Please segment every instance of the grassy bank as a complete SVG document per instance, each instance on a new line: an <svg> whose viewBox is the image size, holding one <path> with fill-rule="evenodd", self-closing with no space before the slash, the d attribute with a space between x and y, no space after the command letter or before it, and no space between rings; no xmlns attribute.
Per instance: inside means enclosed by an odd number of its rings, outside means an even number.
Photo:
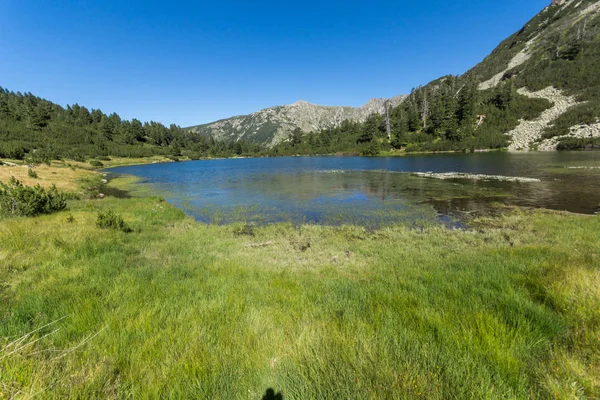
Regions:
<svg viewBox="0 0 600 400"><path fill-rule="evenodd" d="M371 232L362 228L276 225L247 229L243 226L210 226L198 224L157 197L71 201L69 211L32 218L0 220L0 398L22 397L63 398L260 398L270 386L288 399L325 398L599 398L600 394L600 218L515 209L498 218L475 221L473 231L448 231L438 227L416 232L400 226ZM132 233L96 228L97 212L109 210L123 216ZM111 183L117 190L127 187L129 180L119 179Z"/></svg>

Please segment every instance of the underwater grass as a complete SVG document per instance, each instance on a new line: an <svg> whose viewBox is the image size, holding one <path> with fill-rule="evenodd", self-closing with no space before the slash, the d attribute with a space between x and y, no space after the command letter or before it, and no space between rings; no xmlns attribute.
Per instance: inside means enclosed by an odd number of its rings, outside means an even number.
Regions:
<svg viewBox="0 0 600 400"><path fill-rule="evenodd" d="M330 226L279 224L252 227L252 235L238 235L239 225L200 225L158 197L72 201L69 211L32 218L0 220L0 393L2 397L83 398L260 398L270 386L288 399L325 398L559 398L600 397L600 218L551 212L512 210L498 217L471 221L472 230L450 230L431 224L415 230L400 225L374 229L350 225ZM96 229L96 214L109 210L123 216L133 233ZM116 181L115 185L123 190L129 181Z"/></svg>

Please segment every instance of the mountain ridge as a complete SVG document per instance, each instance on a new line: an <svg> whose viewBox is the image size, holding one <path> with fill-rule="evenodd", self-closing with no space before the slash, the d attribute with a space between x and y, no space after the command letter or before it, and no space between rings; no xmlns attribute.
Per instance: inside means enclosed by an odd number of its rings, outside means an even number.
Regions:
<svg viewBox="0 0 600 400"><path fill-rule="evenodd" d="M244 155L351 154L376 155L382 152L475 151L481 149L536 150L600 148L600 0L564 0L544 8L520 29L505 39L483 60L461 76L447 75L415 88L409 96L400 96L390 99L372 99L360 107L317 105L301 100L289 105L276 106L252 113L186 129L173 124L168 127L154 121L125 120L115 113L108 115L101 111L76 105L64 107L28 93L13 92L0 87L0 158L43 160L67 158L77 160L108 156L141 157L160 155L193 159Z"/></svg>
<svg viewBox="0 0 600 400"><path fill-rule="evenodd" d="M332 106L315 104L301 99L289 105L279 105L267 108L245 115L240 115L186 128L192 132L211 137L217 140L247 140L271 147L287 140L295 129L299 129L304 132L310 132L340 126L343 121L363 122L372 114L385 112L385 107L395 107L402 103L407 96L401 95L387 99L383 98L372 98L362 106L358 107L346 106Z"/></svg>
<svg viewBox="0 0 600 400"><path fill-rule="evenodd" d="M340 127L344 120L363 124L372 115L375 119L369 123L378 125L375 138L387 129L388 143L379 142L384 146L405 147L402 143L415 142L422 151L454 149L456 141L471 141L470 147L506 148L510 150L555 149L563 139L579 145L594 141L598 137L596 128L600 122L600 103L598 99L597 62L600 0L553 0L519 30L505 39L485 58L462 75L442 77L417 88L408 96L392 98L393 106L388 114L385 105L386 99L373 99L361 107L318 106L302 100L290 105L271 107L251 114L229 118L188 128L193 132L219 140L246 140L270 147L290 142L293 130L299 129L305 133L320 133ZM452 116L463 87L476 86L463 101L471 103L466 111L475 115ZM371 134L355 140L359 143L369 143ZM543 112L557 102L563 105ZM590 129L574 129L578 125L590 126ZM357 130L368 129L364 125ZM432 145L422 146L426 141Z"/></svg>

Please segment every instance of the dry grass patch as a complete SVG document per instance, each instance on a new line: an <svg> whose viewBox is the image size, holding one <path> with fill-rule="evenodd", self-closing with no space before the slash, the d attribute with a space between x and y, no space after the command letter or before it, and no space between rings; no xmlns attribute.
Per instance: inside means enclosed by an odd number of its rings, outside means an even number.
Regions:
<svg viewBox="0 0 600 400"><path fill-rule="evenodd" d="M70 192L74 192L80 189L80 180L96 176L97 173L88 169L76 168L68 167L66 164L54 163L50 166L43 164L35 166L34 170L37 174L39 178L33 178L28 175L29 165L6 166L0 166L0 181L7 183L12 176L27 186L34 186L38 184L44 188L48 188L54 185L60 190Z"/></svg>

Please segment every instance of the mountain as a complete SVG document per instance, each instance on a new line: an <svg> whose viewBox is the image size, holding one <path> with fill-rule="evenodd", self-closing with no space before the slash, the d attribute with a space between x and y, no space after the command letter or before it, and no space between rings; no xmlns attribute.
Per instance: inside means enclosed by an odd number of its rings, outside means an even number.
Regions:
<svg viewBox="0 0 600 400"><path fill-rule="evenodd" d="M386 123L380 114L385 114L385 99L377 99L360 108L319 106L304 102L270 108L255 113L188 128L193 132L220 140L244 140L276 148L277 154L294 153L366 152L372 154L389 147L404 148L410 151L430 151L505 148L512 150L575 148L600 145L600 0L553 0L550 4L517 32L505 40L483 61L461 76L445 76L415 90L408 96L400 96L390 100L394 106ZM314 134L291 140L291 134L295 129ZM343 121L350 121L358 124L341 126ZM388 126L392 133L392 140L387 140Z"/></svg>
<svg viewBox="0 0 600 400"><path fill-rule="evenodd" d="M34 161L62 158L84 160L101 156L144 157L154 155L191 158L251 155L320 154L356 154L375 155L382 151L474 151L479 149L544 150L600 147L600 0L554 0L521 29L502 42L488 57L461 76L448 75L413 90L410 95L388 99L376 99L359 108L319 106L304 102L270 108L251 114L184 129L174 125L167 127L159 123L122 120L116 113L110 114L76 105L63 107L28 93L16 93L0 87L0 158L23 158ZM462 47L456 43L456 52Z"/></svg>
<svg viewBox="0 0 600 400"><path fill-rule="evenodd" d="M513 151L570 149L600 147L600 0L554 0L522 28L502 42L481 62L461 76L447 75L415 89L396 107L390 110L389 121L377 114L368 117L364 123L325 129L305 136L290 143L285 142L275 148L276 154L323 154L332 153L376 155L381 151L404 150L408 152L473 151L480 149L506 149Z"/></svg>
<svg viewBox="0 0 600 400"><path fill-rule="evenodd" d="M314 132L340 126L343 121L364 122L370 115L378 113L384 114L386 105L394 107L399 105L407 96L398 96L390 99L372 99L362 107L325 106L317 105L304 101L299 101L290 105L277 106L265 109L248 115L238 116L206 124L187 128L193 132L212 137L218 140L246 140L271 147L288 139L295 129L299 129L305 132Z"/></svg>
<svg viewBox="0 0 600 400"><path fill-rule="evenodd" d="M536 118L520 121L517 126L506 132L509 138L509 150L552 150L563 143L564 147L598 141L600 133L600 0L553 0L551 5L545 8L519 31L504 41L481 63L465 74L465 78L477 82L480 91L488 93L503 85L513 85L519 95L532 99L546 99L551 105Z"/></svg>

